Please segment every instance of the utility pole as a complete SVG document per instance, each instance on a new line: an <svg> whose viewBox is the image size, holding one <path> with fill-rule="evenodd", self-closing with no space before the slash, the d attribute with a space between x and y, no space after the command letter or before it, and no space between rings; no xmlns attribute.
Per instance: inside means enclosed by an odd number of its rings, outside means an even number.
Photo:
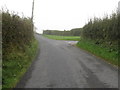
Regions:
<svg viewBox="0 0 120 90"><path fill-rule="evenodd" d="M33 16L34 12L34 0L33 0L32 5L32 14L31 18L33 30L34 30L34 24L33 20L34 14Z"/></svg>
<svg viewBox="0 0 120 90"><path fill-rule="evenodd" d="M118 12L120 15L120 0L118 3Z"/></svg>

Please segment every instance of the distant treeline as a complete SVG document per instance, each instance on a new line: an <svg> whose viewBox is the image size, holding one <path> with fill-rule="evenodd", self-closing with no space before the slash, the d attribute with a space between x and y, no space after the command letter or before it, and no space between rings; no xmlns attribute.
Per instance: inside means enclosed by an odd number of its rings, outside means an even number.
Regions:
<svg viewBox="0 0 120 90"><path fill-rule="evenodd" d="M14 14L10 14L9 11L2 11L2 41L3 45L2 43L3 51L3 56L8 53L10 53L7 51L11 50L16 47L17 48L23 50L24 50L24 46L27 45L29 45L29 42L30 44L34 36L33 35L33 24L30 18L28 18L22 17L22 18L18 16L19 15L12 13Z"/></svg>
<svg viewBox="0 0 120 90"><path fill-rule="evenodd" d="M80 35L82 28L76 28L74 29L73 29L69 31L63 30L65 31L52 30L45 30L44 29L43 34L48 35L53 35L66 36L80 36Z"/></svg>

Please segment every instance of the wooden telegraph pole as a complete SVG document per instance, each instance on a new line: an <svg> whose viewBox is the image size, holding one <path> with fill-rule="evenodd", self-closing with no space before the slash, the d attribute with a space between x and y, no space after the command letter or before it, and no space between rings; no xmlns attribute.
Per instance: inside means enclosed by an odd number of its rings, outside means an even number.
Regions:
<svg viewBox="0 0 120 90"><path fill-rule="evenodd" d="M118 3L118 12L120 15L120 0Z"/></svg>
<svg viewBox="0 0 120 90"><path fill-rule="evenodd" d="M32 5L32 17L31 15L32 27L34 31L34 24L33 20L34 14L33 16L34 12L34 0L33 0Z"/></svg>

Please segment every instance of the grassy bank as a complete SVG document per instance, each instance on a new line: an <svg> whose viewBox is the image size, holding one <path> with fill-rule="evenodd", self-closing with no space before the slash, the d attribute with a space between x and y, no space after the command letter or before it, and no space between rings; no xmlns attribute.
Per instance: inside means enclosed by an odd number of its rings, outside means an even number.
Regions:
<svg viewBox="0 0 120 90"><path fill-rule="evenodd" d="M76 44L78 45L76 46L80 47L80 48L90 52L95 55L102 58L112 64L117 65L118 65L118 51L117 50L115 51L111 51L109 47L104 47L104 45L97 45L93 43L95 42L87 40L82 40Z"/></svg>
<svg viewBox="0 0 120 90"><path fill-rule="evenodd" d="M80 36L63 36L51 35L42 35L50 39L61 40L65 40L78 41L80 40Z"/></svg>
<svg viewBox="0 0 120 90"><path fill-rule="evenodd" d="M11 88L15 87L15 86L19 81L28 68L32 62L32 61L34 58L36 54L36 52L38 48L38 42L34 39L29 46L24 46L27 48L23 51L24 50L18 50L18 49L14 47L15 48L11 50L13 51L8 52L10 53L8 54L4 57L3 58L3 70L2 74L3 72L3 78L2 76L3 82L3 86L1 87L6 88Z"/></svg>

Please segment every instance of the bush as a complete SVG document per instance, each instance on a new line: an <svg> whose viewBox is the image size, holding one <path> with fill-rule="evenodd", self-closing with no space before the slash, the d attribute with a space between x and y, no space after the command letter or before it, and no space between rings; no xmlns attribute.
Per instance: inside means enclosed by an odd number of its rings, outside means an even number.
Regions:
<svg viewBox="0 0 120 90"><path fill-rule="evenodd" d="M2 57L2 61L3 59L2 66L2 76L3 74L2 81L2 87L5 88L11 88L15 87L15 86L19 81L23 75L24 74L31 63L36 54L37 49L38 45L38 42L35 40L34 35L33 28L33 24L31 18L21 17L14 13L10 14L9 11L2 11L2 50L3 48Z"/></svg>
<svg viewBox="0 0 120 90"><path fill-rule="evenodd" d="M22 18L16 14L10 14L9 11L2 11L2 38L3 46L2 44L3 48L3 58L5 54L9 53L9 50L15 49L13 48L16 47L21 50L24 50L25 46L25 45L29 45L33 38L33 24L30 18L26 18L24 17Z"/></svg>
<svg viewBox="0 0 120 90"><path fill-rule="evenodd" d="M103 19L95 18L92 20L91 18L90 20L83 28L82 34L82 38L87 39L93 40L96 41L96 44L103 44L112 48L117 49L118 49L119 32L118 32L120 29L120 24L119 26L120 20L120 15L116 13L113 13L112 15L108 17L109 16L104 17Z"/></svg>

